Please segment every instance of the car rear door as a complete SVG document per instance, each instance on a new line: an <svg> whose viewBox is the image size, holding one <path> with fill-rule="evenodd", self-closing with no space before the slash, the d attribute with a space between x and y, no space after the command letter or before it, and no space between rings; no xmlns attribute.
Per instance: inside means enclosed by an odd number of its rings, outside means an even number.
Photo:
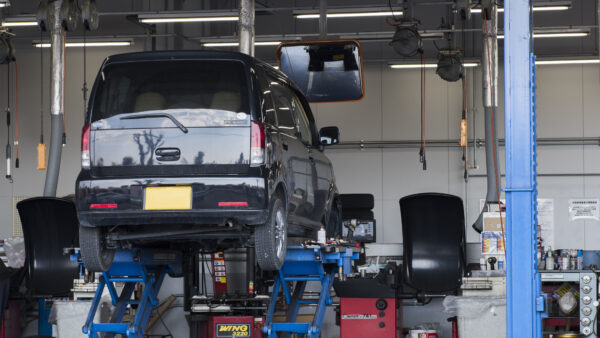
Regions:
<svg viewBox="0 0 600 338"><path fill-rule="evenodd" d="M325 155L314 146L316 135L315 136L314 119L308 105L299 94L294 96L294 103L293 107L299 127L301 138L306 147L308 155L308 185L307 190L309 198L309 214L308 216L312 222L321 224L324 217L329 195L329 190L333 176L330 162Z"/></svg>
<svg viewBox="0 0 600 338"><path fill-rule="evenodd" d="M284 83L274 79L270 83L270 87L277 115L278 126L282 157L286 170L286 180L288 192L288 222L298 225L306 225L309 221L307 206L307 202L309 198L307 191L308 181L308 156L305 145L297 136L298 130L293 110L293 91Z"/></svg>

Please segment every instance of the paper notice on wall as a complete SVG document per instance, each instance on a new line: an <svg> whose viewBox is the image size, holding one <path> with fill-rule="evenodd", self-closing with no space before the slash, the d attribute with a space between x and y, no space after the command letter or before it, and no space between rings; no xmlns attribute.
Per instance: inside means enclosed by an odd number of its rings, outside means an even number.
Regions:
<svg viewBox="0 0 600 338"><path fill-rule="evenodd" d="M554 247L553 243L554 213L554 203L553 199L537 199L538 225L538 235L541 239L542 245L544 247Z"/></svg>
<svg viewBox="0 0 600 338"><path fill-rule="evenodd" d="M538 235L541 239L542 245L545 247L554 247L553 244L554 212L554 199L537 199L538 225ZM498 204L490 204L490 211L498 211ZM485 204L485 200L480 198L480 210L482 210ZM506 201L502 198L501 202L503 205Z"/></svg>
<svg viewBox="0 0 600 338"><path fill-rule="evenodd" d="M600 220L600 199L569 199L569 217L571 221L583 219Z"/></svg>

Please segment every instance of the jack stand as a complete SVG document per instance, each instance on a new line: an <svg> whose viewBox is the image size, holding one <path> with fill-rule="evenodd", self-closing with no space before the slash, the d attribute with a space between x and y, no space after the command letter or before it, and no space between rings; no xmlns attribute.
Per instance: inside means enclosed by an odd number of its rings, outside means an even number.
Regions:
<svg viewBox="0 0 600 338"><path fill-rule="evenodd" d="M148 323L152 308L158 304L157 296L164 278L167 273L171 275L182 275L182 252L170 250L140 249L116 251L113 263L108 271L102 273L88 316L82 331L91 338L98 338L100 333L105 333L103 337L113 338L116 333L128 338L141 338ZM106 285L115 308L111 317L110 323L92 323ZM138 305L133 321L126 323L121 323L126 310L129 305ZM137 283L143 284L143 292L139 301L130 300ZM126 284L119 295L114 283Z"/></svg>
<svg viewBox="0 0 600 338"><path fill-rule="evenodd" d="M287 248L286 258L282 268L278 271L276 275L271 298L263 331L270 338L276 338L278 332L289 332L284 336L289 338L289 333L305 334L310 338L315 338L319 337L327 305L332 305L332 300L330 295L336 272L339 278L343 279L353 271L351 261L359 259L358 248L343 246L318 246L310 247L294 246ZM280 287L283 291L285 303L289 305L286 316L286 322L280 323L272 323ZM317 304L317 306L312 323L295 323L300 306L305 304ZM310 281L321 282L321 292L318 300L304 300L303 297L306 285ZM292 294L287 282L297 282Z"/></svg>

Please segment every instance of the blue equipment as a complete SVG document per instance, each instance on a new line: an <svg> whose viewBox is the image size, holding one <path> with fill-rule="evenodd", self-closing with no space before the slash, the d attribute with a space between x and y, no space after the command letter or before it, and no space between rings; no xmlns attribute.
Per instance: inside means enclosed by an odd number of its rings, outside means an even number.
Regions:
<svg viewBox="0 0 600 338"><path fill-rule="evenodd" d="M352 272L352 260L358 260L359 248L339 246L311 247L292 246L287 248L286 258L282 268L276 274L271 298L263 331L270 338L276 338L278 332L305 334L310 338L315 338L319 336L327 305L332 305L330 294L336 273L339 273L338 278L343 279ZM286 316L286 322L278 323L273 323L273 318L280 288L284 291L285 303L289 305ZM318 304L315 313L312 323L295 323L301 304ZM320 299L308 300L303 300L306 283L310 281L320 282L321 286ZM288 282L296 282L293 292L288 285Z"/></svg>
<svg viewBox="0 0 600 338"><path fill-rule="evenodd" d="M82 332L92 338L98 338L100 333L108 333L103 337L114 337L114 334L120 334L128 338L141 338L150 318L152 308L158 304L157 295L166 274L173 275L182 275L182 252L170 250L140 249L132 249L130 250L120 250L115 253L114 260L109 270L102 273L87 319L83 327ZM105 286L111 295L112 302L115 307L109 323L93 323ZM128 305L138 305L133 321L126 323L121 323ZM130 300L137 283L143 283L143 293L139 300ZM114 283L118 282L126 283L122 290L119 294ZM71 258L80 261L78 252Z"/></svg>

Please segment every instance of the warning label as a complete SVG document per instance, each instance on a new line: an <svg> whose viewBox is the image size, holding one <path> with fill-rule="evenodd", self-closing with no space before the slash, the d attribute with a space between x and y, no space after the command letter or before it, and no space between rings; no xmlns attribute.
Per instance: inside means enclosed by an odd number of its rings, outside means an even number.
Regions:
<svg viewBox="0 0 600 338"><path fill-rule="evenodd" d="M368 320L377 319L377 315L373 314L343 314L342 317L342 319L356 320Z"/></svg>
<svg viewBox="0 0 600 338"><path fill-rule="evenodd" d="M221 338L246 337L251 337L250 324L216 324L216 337Z"/></svg>

